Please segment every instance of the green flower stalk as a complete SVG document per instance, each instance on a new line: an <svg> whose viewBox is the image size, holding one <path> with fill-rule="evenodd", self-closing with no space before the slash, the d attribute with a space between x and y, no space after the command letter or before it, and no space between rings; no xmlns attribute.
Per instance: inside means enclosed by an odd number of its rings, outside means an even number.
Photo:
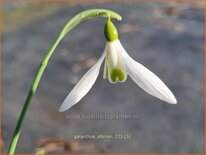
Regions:
<svg viewBox="0 0 206 155"><path fill-rule="evenodd" d="M85 11L84 11L80 13L75 16L69 21L68 21L60 32L58 36L54 42L51 46L47 53L43 59L40 65L35 77L28 94L26 99L22 110L18 121L12 138L8 152L8 154L14 154L21 132L22 126L24 120L32 98L35 93L40 81L45 69L46 69L48 62L54 51L58 45L59 43L67 33L80 23L84 21L92 18L96 16L101 16L105 17L114 18L118 20L121 20L121 16L118 14L112 11L103 9L93 9Z"/></svg>

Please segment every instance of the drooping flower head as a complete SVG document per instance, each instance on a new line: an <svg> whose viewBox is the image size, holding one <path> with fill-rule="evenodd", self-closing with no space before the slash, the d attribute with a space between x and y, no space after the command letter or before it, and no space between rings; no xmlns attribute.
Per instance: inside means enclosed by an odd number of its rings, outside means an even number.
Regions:
<svg viewBox="0 0 206 155"><path fill-rule="evenodd" d="M117 30L115 26L111 21L109 17L108 20L105 26L104 34L107 41L107 43L105 49L106 55L105 59L104 74L104 79L107 78L108 78L111 83L122 82L126 81L127 77L127 75L125 63L123 58L121 54L117 48L119 48L115 45L117 45L118 39L118 34Z"/></svg>
<svg viewBox="0 0 206 155"><path fill-rule="evenodd" d="M148 93L160 99L172 104L176 104L177 102L174 96L167 86L153 73L142 65L131 58L127 53L119 41L118 32L115 26L110 19L109 16L107 22L105 25L104 33L107 41L105 49L99 60L97 62L80 80L72 90L66 98L61 106L59 111L63 112L71 107L81 100L88 92L91 88L95 82L98 76L101 65L105 59L104 72L103 77L104 79L108 78L109 82L112 83L121 82L125 82L128 74L131 78L136 84Z"/></svg>

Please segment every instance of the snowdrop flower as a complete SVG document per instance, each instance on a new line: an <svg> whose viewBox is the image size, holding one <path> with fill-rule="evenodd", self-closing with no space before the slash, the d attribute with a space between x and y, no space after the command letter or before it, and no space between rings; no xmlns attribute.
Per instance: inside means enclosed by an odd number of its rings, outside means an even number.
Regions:
<svg viewBox="0 0 206 155"><path fill-rule="evenodd" d="M91 88L95 82L98 76L101 65L105 59L104 72L103 79L108 78L109 82L112 83L121 82L125 82L128 74L136 84L148 93L160 99L172 104L176 104L177 102L174 96L167 86L153 73L142 65L131 58L125 50L121 44L118 38L118 33L115 25L111 21L109 17L107 23L105 24L105 28L104 32L107 41L105 49L99 60L97 62L80 80L66 98L58 111L62 112L68 109L74 105L82 99L88 92Z"/></svg>

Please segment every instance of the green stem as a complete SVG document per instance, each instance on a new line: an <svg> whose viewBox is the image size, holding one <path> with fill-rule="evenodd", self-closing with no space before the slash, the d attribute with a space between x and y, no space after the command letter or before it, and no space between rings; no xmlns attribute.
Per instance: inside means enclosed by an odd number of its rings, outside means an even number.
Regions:
<svg viewBox="0 0 206 155"><path fill-rule="evenodd" d="M83 11L75 16L69 21L67 22L61 31L57 38L52 45L48 51L46 55L43 59L40 65L35 77L28 94L26 99L22 110L18 121L12 138L8 152L8 154L14 154L19 137L21 133L21 130L23 122L31 100L39 84L41 78L45 69L46 69L48 62L51 56L61 40L68 32L76 26L83 21L90 19L96 16L102 16L107 17L108 15L113 18L116 18L117 20L121 20L121 16L118 14L112 11L103 9L93 9L91 10Z"/></svg>

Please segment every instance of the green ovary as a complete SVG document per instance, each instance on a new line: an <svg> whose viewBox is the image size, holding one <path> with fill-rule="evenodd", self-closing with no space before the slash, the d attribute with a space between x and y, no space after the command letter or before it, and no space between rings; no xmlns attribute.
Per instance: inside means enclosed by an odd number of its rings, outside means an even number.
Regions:
<svg viewBox="0 0 206 155"><path fill-rule="evenodd" d="M110 76L112 81L115 82L116 82L118 78L118 81L123 81L125 78L125 76L123 72L121 72L123 71L117 68L115 68L111 71Z"/></svg>

